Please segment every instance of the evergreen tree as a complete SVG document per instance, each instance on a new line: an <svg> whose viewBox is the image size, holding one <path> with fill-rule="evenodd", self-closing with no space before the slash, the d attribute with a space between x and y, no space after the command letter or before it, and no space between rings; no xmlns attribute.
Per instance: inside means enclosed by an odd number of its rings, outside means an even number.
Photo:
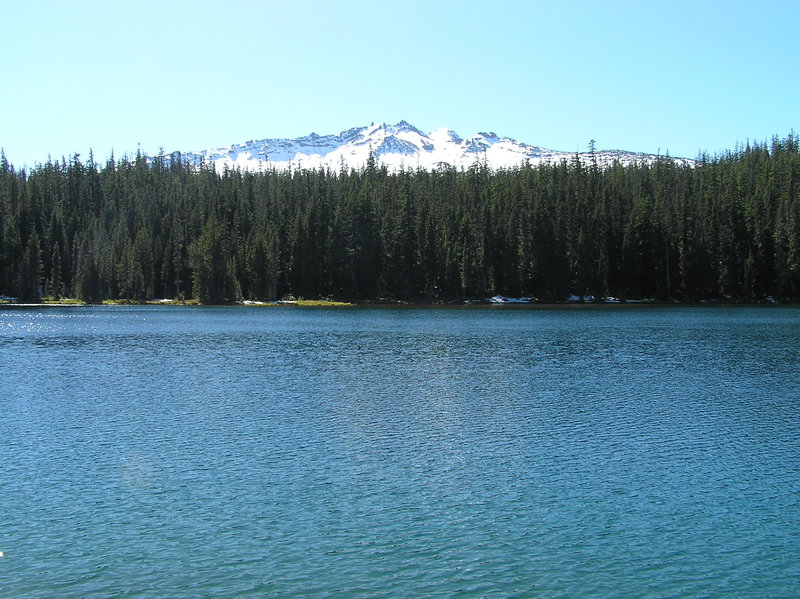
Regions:
<svg viewBox="0 0 800 599"><path fill-rule="evenodd" d="M650 164L599 166L591 141L588 163L579 154L569 161L493 171L481 160L468 170L447 169L388 172L373 153L364 169L244 172L228 169L218 172L209 163L196 168L181 159L112 158L103 165L75 156L17 172L0 151L0 294L35 300L43 292L54 297L69 293L94 302L107 298L145 299L189 295L210 303L235 301L239 298L272 299L284 296L450 300L506 293L560 301L570 293L668 299L796 297L800 294L800 156L796 134L714 156L701 155L694 166L683 166L665 156Z"/></svg>
<svg viewBox="0 0 800 599"><path fill-rule="evenodd" d="M24 301L37 301L41 298L42 292L41 284L43 267L41 257L41 249L38 236L34 228L30 234L24 251L20 273L21 284L20 293L20 298Z"/></svg>

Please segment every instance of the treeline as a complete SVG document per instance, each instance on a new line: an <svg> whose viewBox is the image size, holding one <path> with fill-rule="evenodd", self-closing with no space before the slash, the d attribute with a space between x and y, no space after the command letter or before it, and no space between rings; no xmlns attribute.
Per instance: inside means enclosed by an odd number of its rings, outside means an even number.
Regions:
<svg viewBox="0 0 800 599"><path fill-rule="evenodd" d="M79 155L19 171L0 156L0 294L27 300L67 296L92 301L106 299L195 298L208 303L293 296L307 298L441 300L488 297L497 293L557 300L572 294L667 299L800 297L800 160L797 135L713 156L701 156L694 168L665 157L651 164L599 166L576 159L555 164L493 171L480 163L469 169L412 170L390 173L373 159L362 169L245 172L192 166L179 160L128 158L81 162Z"/></svg>

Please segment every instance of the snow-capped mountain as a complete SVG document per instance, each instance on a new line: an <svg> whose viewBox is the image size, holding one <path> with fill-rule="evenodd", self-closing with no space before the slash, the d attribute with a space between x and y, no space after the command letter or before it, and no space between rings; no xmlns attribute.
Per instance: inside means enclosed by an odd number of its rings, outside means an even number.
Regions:
<svg viewBox="0 0 800 599"><path fill-rule="evenodd" d="M338 134L321 136L314 133L295 139L266 139L201 151L165 154L164 158L171 159L180 155L182 160L196 164L211 163L219 170L225 167L247 170L317 168L339 169L343 166L357 168L365 165L371 152L379 164L386 165L389 170L436 169L442 167L468 168L477 163L485 162L493 169L516 167L528 162L533 165L545 162L557 162L574 159L575 153L550 150L491 133L482 132L465 139L452 130L442 128L426 134L407 122L401 121L395 125L379 124L349 129ZM615 150L595 151L594 158L602 167L618 161L624 164L655 161L655 155ZM582 160L589 162L592 158L588 152L579 154ZM677 159L682 162L691 162L684 159Z"/></svg>

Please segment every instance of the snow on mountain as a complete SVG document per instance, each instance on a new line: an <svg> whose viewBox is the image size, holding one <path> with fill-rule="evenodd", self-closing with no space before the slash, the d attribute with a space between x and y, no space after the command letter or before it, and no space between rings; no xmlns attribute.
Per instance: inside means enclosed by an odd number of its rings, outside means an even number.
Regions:
<svg viewBox="0 0 800 599"><path fill-rule="evenodd" d="M169 160L180 155L182 160L196 164L211 163L220 171L225 167L246 170L320 168L359 168L365 165L371 152L377 162L392 171L454 167L458 169L485 162L493 169L517 167L527 162L533 165L574 159L575 153L556 151L526 144L507 137L501 137L492 132L482 132L464 140L454 131L444 128L426 134L407 122L401 121L395 125L378 124L346 130L336 135L319 135L315 133L295 139L264 139L226 147L194 152L174 152L163 156ZM659 158L654 155L615 150L604 150L594 153L594 158L600 166L607 166L616 161L626 164L641 162L651 162ZM581 153L579 158L588 163L592 159L590 153ZM692 163L685 159L676 159L683 163Z"/></svg>

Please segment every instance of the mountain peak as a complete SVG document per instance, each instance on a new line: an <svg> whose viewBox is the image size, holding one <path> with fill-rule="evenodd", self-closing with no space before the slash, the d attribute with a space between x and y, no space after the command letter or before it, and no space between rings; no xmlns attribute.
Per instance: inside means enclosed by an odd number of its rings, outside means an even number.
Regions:
<svg viewBox="0 0 800 599"><path fill-rule="evenodd" d="M404 132L415 133L421 136L426 135L421 131L406 121L404 120L399 121L394 127L398 132Z"/></svg>
<svg viewBox="0 0 800 599"><path fill-rule="evenodd" d="M434 140L439 140L446 143L450 142L458 144L461 144L463 140L455 131L443 127L434 131L430 133L429 137Z"/></svg>
<svg viewBox="0 0 800 599"><path fill-rule="evenodd" d="M440 128L426 134L403 119L393 125L371 123L367 126L356 127L331 135L320 135L315 132L296 139L262 139L228 147L195 152L180 152L181 160L197 164L211 163L218 168L239 168L246 170L316 168L329 168L337 170L343 165L353 168L362 168L366 163L370 152L391 171L409 168L437 169L442 167L470 168L478 158L493 169L518 167L524 164L557 163L563 160L572 161L576 153L549 150L497 135L493 131L479 133L465 140L452 129ZM617 161L624 163L656 161L657 156L615 150L611 151L595 151L593 159L603 167ZM161 155L168 160L179 153L171 152ZM580 154L587 163L592 159L588 154ZM676 159L680 162L691 164L688 160Z"/></svg>

